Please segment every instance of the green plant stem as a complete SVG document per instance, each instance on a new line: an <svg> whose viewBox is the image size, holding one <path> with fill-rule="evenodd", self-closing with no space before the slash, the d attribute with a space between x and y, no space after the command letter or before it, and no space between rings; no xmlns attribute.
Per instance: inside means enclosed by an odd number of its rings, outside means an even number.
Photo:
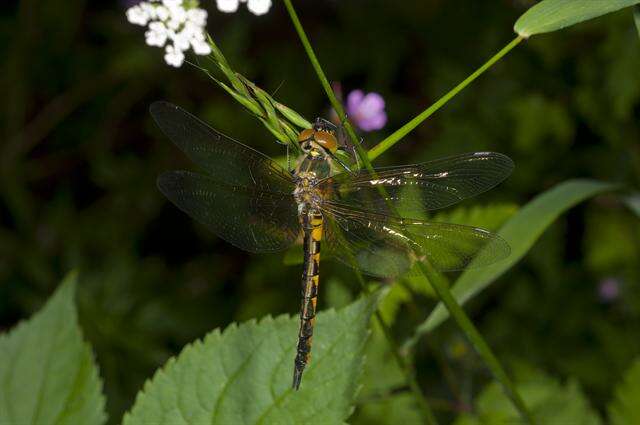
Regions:
<svg viewBox="0 0 640 425"><path fill-rule="evenodd" d="M456 95L493 65L521 42L523 38L518 36L469 76L450 91L429 107L406 124L397 130L367 152L368 159L372 161L394 145L420 124L443 106Z"/></svg>
<svg viewBox="0 0 640 425"><path fill-rule="evenodd" d="M504 369L495 355L475 326L455 299L444 282L434 273L430 270L429 266L419 262L418 265L421 271L430 282L434 290L449 312L494 376L502 385L507 395L511 400L525 421L530 424L535 424L533 418L516 389L513 383L506 373Z"/></svg>
<svg viewBox="0 0 640 425"><path fill-rule="evenodd" d="M284 3L293 24L309 59L328 98L332 106L336 112L352 143L355 147L359 156L368 170L372 171L373 168L366 152L362 148L358 137L353 127L347 118L342 104L336 97L326 76L321 66L306 34L295 10L290 0L284 0Z"/></svg>

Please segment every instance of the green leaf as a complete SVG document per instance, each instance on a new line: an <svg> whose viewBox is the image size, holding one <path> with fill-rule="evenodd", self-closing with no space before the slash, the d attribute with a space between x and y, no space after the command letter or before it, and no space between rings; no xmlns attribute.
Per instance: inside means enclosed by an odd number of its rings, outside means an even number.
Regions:
<svg viewBox="0 0 640 425"><path fill-rule="evenodd" d="M640 423L640 358L637 358L631 367L625 374L623 382L618 385L615 391L615 397L608 407L609 417L611 425L628 425Z"/></svg>
<svg viewBox="0 0 640 425"><path fill-rule="evenodd" d="M514 27L515 32L522 37L527 38L536 34L551 32L619 10L628 7L639 4L640 0L544 0L531 8L519 18Z"/></svg>
<svg viewBox="0 0 640 425"><path fill-rule="evenodd" d="M640 6L636 5L633 10L633 14L635 25L639 36L640 38Z"/></svg>
<svg viewBox="0 0 640 425"><path fill-rule="evenodd" d="M251 321L239 325L233 324L222 332L215 330L203 339L187 346L177 358L173 358L146 383L143 391L139 393L131 412L125 415L124 424L255 424L342 423L350 416L363 364L363 350L369 331L369 322L378 300L378 293L358 301L339 311L330 310L318 313L311 362L305 371L300 391L296 392L291 387L293 364L299 321L297 317L282 316L275 318L267 317L259 322Z"/></svg>
<svg viewBox="0 0 640 425"><path fill-rule="evenodd" d="M564 212L579 203L599 194L616 189L615 185L592 180L571 180L560 184L540 195L526 205L502 227L498 234L508 242L511 248L511 253L508 258L492 265L480 268L471 268L464 271L454 284L452 292L458 302L462 304L480 292L513 266L523 257L547 228ZM431 331L445 320L450 315L441 302L426 320L417 328L415 337Z"/></svg>
<svg viewBox="0 0 640 425"><path fill-rule="evenodd" d="M105 401L102 395L102 385L90 346L83 339L78 325L74 297L77 275L71 274L65 280L44 307L29 320L21 323L7 334L0 335L0 424L102 424L106 422Z"/></svg>
<svg viewBox="0 0 640 425"><path fill-rule="evenodd" d="M548 425L578 424L583 425L600 425L601 420L588 401L577 382L571 380L564 386L557 381L539 372L537 374L521 381L516 386L518 391L531 411L537 423ZM520 424L524 423L510 401L505 395L501 387L497 382L493 382L484 389L475 401L474 414L465 414L458 418L455 425L470 424Z"/></svg>

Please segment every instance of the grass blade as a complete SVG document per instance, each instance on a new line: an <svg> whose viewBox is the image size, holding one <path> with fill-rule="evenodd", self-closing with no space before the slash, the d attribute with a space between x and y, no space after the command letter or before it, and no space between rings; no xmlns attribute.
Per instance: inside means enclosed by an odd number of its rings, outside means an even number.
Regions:
<svg viewBox="0 0 640 425"><path fill-rule="evenodd" d="M640 0L544 0L532 7L520 17L514 26L514 31L523 38L528 38L533 35L555 31L620 10L624 8L639 4Z"/></svg>

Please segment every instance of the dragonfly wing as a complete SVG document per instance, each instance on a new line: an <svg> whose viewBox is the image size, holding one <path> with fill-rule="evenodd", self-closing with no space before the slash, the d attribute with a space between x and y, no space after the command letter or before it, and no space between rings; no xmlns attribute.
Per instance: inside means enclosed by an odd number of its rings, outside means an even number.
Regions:
<svg viewBox="0 0 640 425"><path fill-rule="evenodd" d="M330 203L340 206L384 213L394 213L388 209L390 204L398 208L403 216L420 218L426 210L433 210L443 208L488 190L500 183L510 174L514 166L510 158L500 153L486 152L475 152L414 165L374 169L374 173L364 170L354 173L341 173L328 178L319 183L320 190L331 195Z"/></svg>
<svg viewBox="0 0 640 425"><path fill-rule="evenodd" d="M154 102L150 108L151 114L162 131L193 161L200 166L212 177L219 182L237 186L254 187L264 191L290 193L294 190L291 175L269 158L261 153L220 133L189 113L171 103L163 102Z"/></svg>
<svg viewBox="0 0 640 425"><path fill-rule="evenodd" d="M207 227L220 237L239 248L251 252L272 252L285 249L296 241L301 231L295 202L291 193L270 192L253 187L224 184L208 176L186 171L172 171L162 174L158 179L158 186L161 192L180 209Z"/></svg>
<svg viewBox="0 0 640 425"><path fill-rule="evenodd" d="M349 266L360 269L363 273L378 277L397 277L409 270L416 261L426 261L437 270L444 271L462 270L468 267L480 267L506 258L510 252L508 244L500 237L483 229L459 225L401 218L336 206L323 209L327 223L327 238L329 249L335 257Z"/></svg>

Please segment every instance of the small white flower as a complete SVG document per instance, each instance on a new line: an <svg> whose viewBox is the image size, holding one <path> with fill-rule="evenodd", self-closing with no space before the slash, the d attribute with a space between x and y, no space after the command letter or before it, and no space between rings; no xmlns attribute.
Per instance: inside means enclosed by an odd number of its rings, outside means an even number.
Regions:
<svg viewBox="0 0 640 425"><path fill-rule="evenodd" d="M258 15L262 15L268 12L272 5L272 0L247 0L247 7L253 14Z"/></svg>
<svg viewBox="0 0 640 425"><path fill-rule="evenodd" d="M207 16L207 12L202 9L195 8L187 10L187 18L189 22L197 26L202 27L206 26Z"/></svg>
<svg viewBox="0 0 640 425"><path fill-rule="evenodd" d="M226 13L231 13L236 12L239 6L239 1L237 0L217 0L217 6L220 11Z"/></svg>
<svg viewBox="0 0 640 425"><path fill-rule="evenodd" d="M195 53L199 55L207 55L211 53L211 48L209 44L205 41L203 40L192 39L191 42L192 47Z"/></svg>
<svg viewBox="0 0 640 425"><path fill-rule="evenodd" d="M157 18L156 6L150 3L146 2L141 2L139 5L142 10L149 16L149 20L156 20Z"/></svg>
<svg viewBox="0 0 640 425"><path fill-rule="evenodd" d="M149 31L145 32L146 42L148 45L153 46L163 47L165 44L168 37L168 31L165 25L162 22L156 21L149 24Z"/></svg>
<svg viewBox="0 0 640 425"><path fill-rule="evenodd" d="M171 9L177 8L181 8L183 3L183 0L162 0L162 4L168 8Z"/></svg>
<svg viewBox="0 0 640 425"><path fill-rule="evenodd" d="M127 18L129 22L133 24L142 26L146 26L150 18L149 13L142 8L138 6L133 6L126 11Z"/></svg>
<svg viewBox="0 0 640 425"><path fill-rule="evenodd" d="M152 46L165 47L165 61L170 65L176 67L181 66L185 59L184 52L191 49L198 55L207 55L211 53L211 48L206 39L206 30L207 12L197 7L193 0L146 0L128 9L126 13L128 21L137 25L148 26L145 36L146 43Z"/></svg>
<svg viewBox="0 0 640 425"><path fill-rule="evenodd" d="M184 51L188 50L190 46L191 36L188 31L184 30L178 33L173 36L173 40L175 48L179 50Z"/></svg>
<svg viewBox="0 0 640 425"><path fill-rule="evenodd" d="M170 11L167 7L163 6L157 6L155 9L156 16L159 21L164 21L168 19L170 15Z"/></svg>
<svg viewBox="0 0 640 425"><path fill-rule="evenodd" d="M180 67L183 62L185 57L182 51L178 49L171 45L167 45L164 58L167 63L168 64L175 67Z"/></svg>

